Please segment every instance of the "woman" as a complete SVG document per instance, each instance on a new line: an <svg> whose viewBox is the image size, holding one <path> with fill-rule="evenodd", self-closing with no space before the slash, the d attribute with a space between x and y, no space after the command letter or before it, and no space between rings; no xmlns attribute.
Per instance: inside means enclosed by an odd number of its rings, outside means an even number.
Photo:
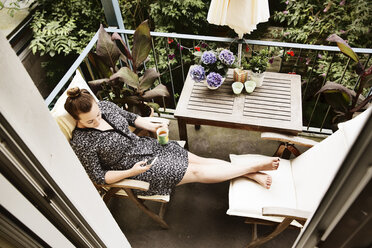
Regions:
<svg viewBox="0 0 372 248"><path fill-rule="evenodd" d="M243 176L254 180L266 188L270 188L272 180L270 176L259 171L278 169L279 164L279 158L271 158L255 165L246 165L232 166L227 162L222 160L200 157L187 151L179 146L177 142L171 141L165 145L160 145L157 140L149 137L139 137L129 131L128 125L154 132L162 125L152 123L147 119L121 109L113 103L106 101L101 101L97 104L94 99L87 90L76 88L68 89L68 97L65 104L65 109L77 122L77 126L72 134L71 145L92 181L98 184L110 184L126 178L130 178L150 182L150 189L146 192L141 192L142 195L169 195L175 186L193 182L208 183L216 183ZM158 157L153 165L146 162Z"/></svg>

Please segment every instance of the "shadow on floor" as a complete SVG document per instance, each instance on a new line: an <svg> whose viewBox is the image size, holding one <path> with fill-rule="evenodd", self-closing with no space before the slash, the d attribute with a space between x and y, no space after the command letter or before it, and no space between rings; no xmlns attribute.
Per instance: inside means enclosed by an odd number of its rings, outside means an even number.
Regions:
<svg viewBox="0 0 372 248"><path fill-rule="evenodd" d="M177 187L166 210L165 219L170 226L170 230L164 230L146 215L141 212L133 203L126 199L112 199L108 206L126 237L134 248L154 248L173 247L177 248L202 247L224 248L229 247L245 247L251 239L252 226L244 223L244 217L230 216L226 214L228 207L228 194L229 182L215 184L188 184ZM193 126L188 126L188 131L190 147L190 151L200 156L213 157L228 160L228 154L259 153L269 155L275 151L278 143L271 141L261 141L259 133L240 130L203 126L200 130L196 131ZM286 248L291 247L299 233L298 229L288 229L277 237L260 247L267 247ZM173 120L170 125L171 139L178 139L177 123ZM270 226L259 226L258 230L259 236L269 233L274 229ZM160 203L146 202L147 207L155 210L159 209Z"/></svg>

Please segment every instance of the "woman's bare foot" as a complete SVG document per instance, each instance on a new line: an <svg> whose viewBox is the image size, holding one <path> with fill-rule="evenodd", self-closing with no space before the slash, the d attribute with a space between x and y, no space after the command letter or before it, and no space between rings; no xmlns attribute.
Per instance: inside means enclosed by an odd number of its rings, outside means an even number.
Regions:
<svg viewBox="0 0 372 248"><path fill-rule="evenodd" d="M257 170L255 171L275 170L277 170L279 166L280 160L280 158L278 157L273 157L269 158L257 165L255 169Z"/></svg>
<svg viewBox="0 0 372 248"><path fill-rule="evenodd" d="M266 173L256 172L257 173L252 173L244 175L246 177L255 181L265 188L268 189L271 187L272 181L272 177Z"/></svg>

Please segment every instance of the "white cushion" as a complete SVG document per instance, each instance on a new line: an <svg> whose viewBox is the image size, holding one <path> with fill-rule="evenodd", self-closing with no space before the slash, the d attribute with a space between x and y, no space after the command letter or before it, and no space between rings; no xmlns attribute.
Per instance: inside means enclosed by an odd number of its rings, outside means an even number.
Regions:
<svg viewBox="0 0 372 248"><path fill-rule="evenodd" d="M53 116L60 128L63 133L68 140L70 140L72 136L72 131L75 129L76 125L76 120L65 110L64 105L67 98L67 89L60 97L51 111L52 116ZM68 87L68 89L75 87L79 87L81 89L87 89L92 95L97 102L98 102L98 100L93 93L78 70L76 70L76 73L72 81Z"/></svg>
<svg viewBox="0 0 372 248"><path fill-rule="evenodd" d="M265 171L265 173L270 174L273 181L270 189L266 189L257 183L249 179L242 177L234 179L230 181L229 198L229 207L227 214L232 215L263 219L276 222L280 222L284 219L280 217L270 217L262 215L262 207L279 207L296 208L296 202L294 186L292 179L291 165L289 160L281 159L279 168L275 171ZM241 155L236 155L230 154L230 158L232 166L235 166L239 164L253 164L263 159L270 158L266 156L253 154ZM294 224L298 226L297 221L291 224Z"/></svg>

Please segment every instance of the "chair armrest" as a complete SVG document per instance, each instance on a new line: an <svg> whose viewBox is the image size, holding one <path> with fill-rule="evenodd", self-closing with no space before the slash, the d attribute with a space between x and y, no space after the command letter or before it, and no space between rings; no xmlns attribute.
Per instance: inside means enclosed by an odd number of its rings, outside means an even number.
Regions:
<svg viewBox="0 0 372 248"><path fill-rule="evenodd" d="M268 132L264 132L262 133L261 134L261 138L267 140L274 140L283 142L287 142L307 147L311 147L319 143L313 140L301 137L288 135L276 133Z"/></svg>
<svg viewBox="0 0 372 248"><path fill-rule="evenodd" d="M262 210L262 215L264 216L268 216L287 217L291 217L297 220L305 221L311 216L311 212L295 209L291 208L277 207L263 207Z"/></svg>
<svg viewBox="0 0 372 248"><path fill-rule="evenodd" d="M170 121L168 119L157 117L145 117L143 118L148 119L153 123L157 123L169 125Z"/></svg>
<svg viewBox="0 0 372 248"><path fill-rule="evenodd" d="M127 188L140 190L145 191L147 191L149 188L150 183L138 180L130 179L124 179L115 183L102 185L103 184L97 184L97 186L102 187L108 187L115 188L113 187L122 188Z"/></svg>

